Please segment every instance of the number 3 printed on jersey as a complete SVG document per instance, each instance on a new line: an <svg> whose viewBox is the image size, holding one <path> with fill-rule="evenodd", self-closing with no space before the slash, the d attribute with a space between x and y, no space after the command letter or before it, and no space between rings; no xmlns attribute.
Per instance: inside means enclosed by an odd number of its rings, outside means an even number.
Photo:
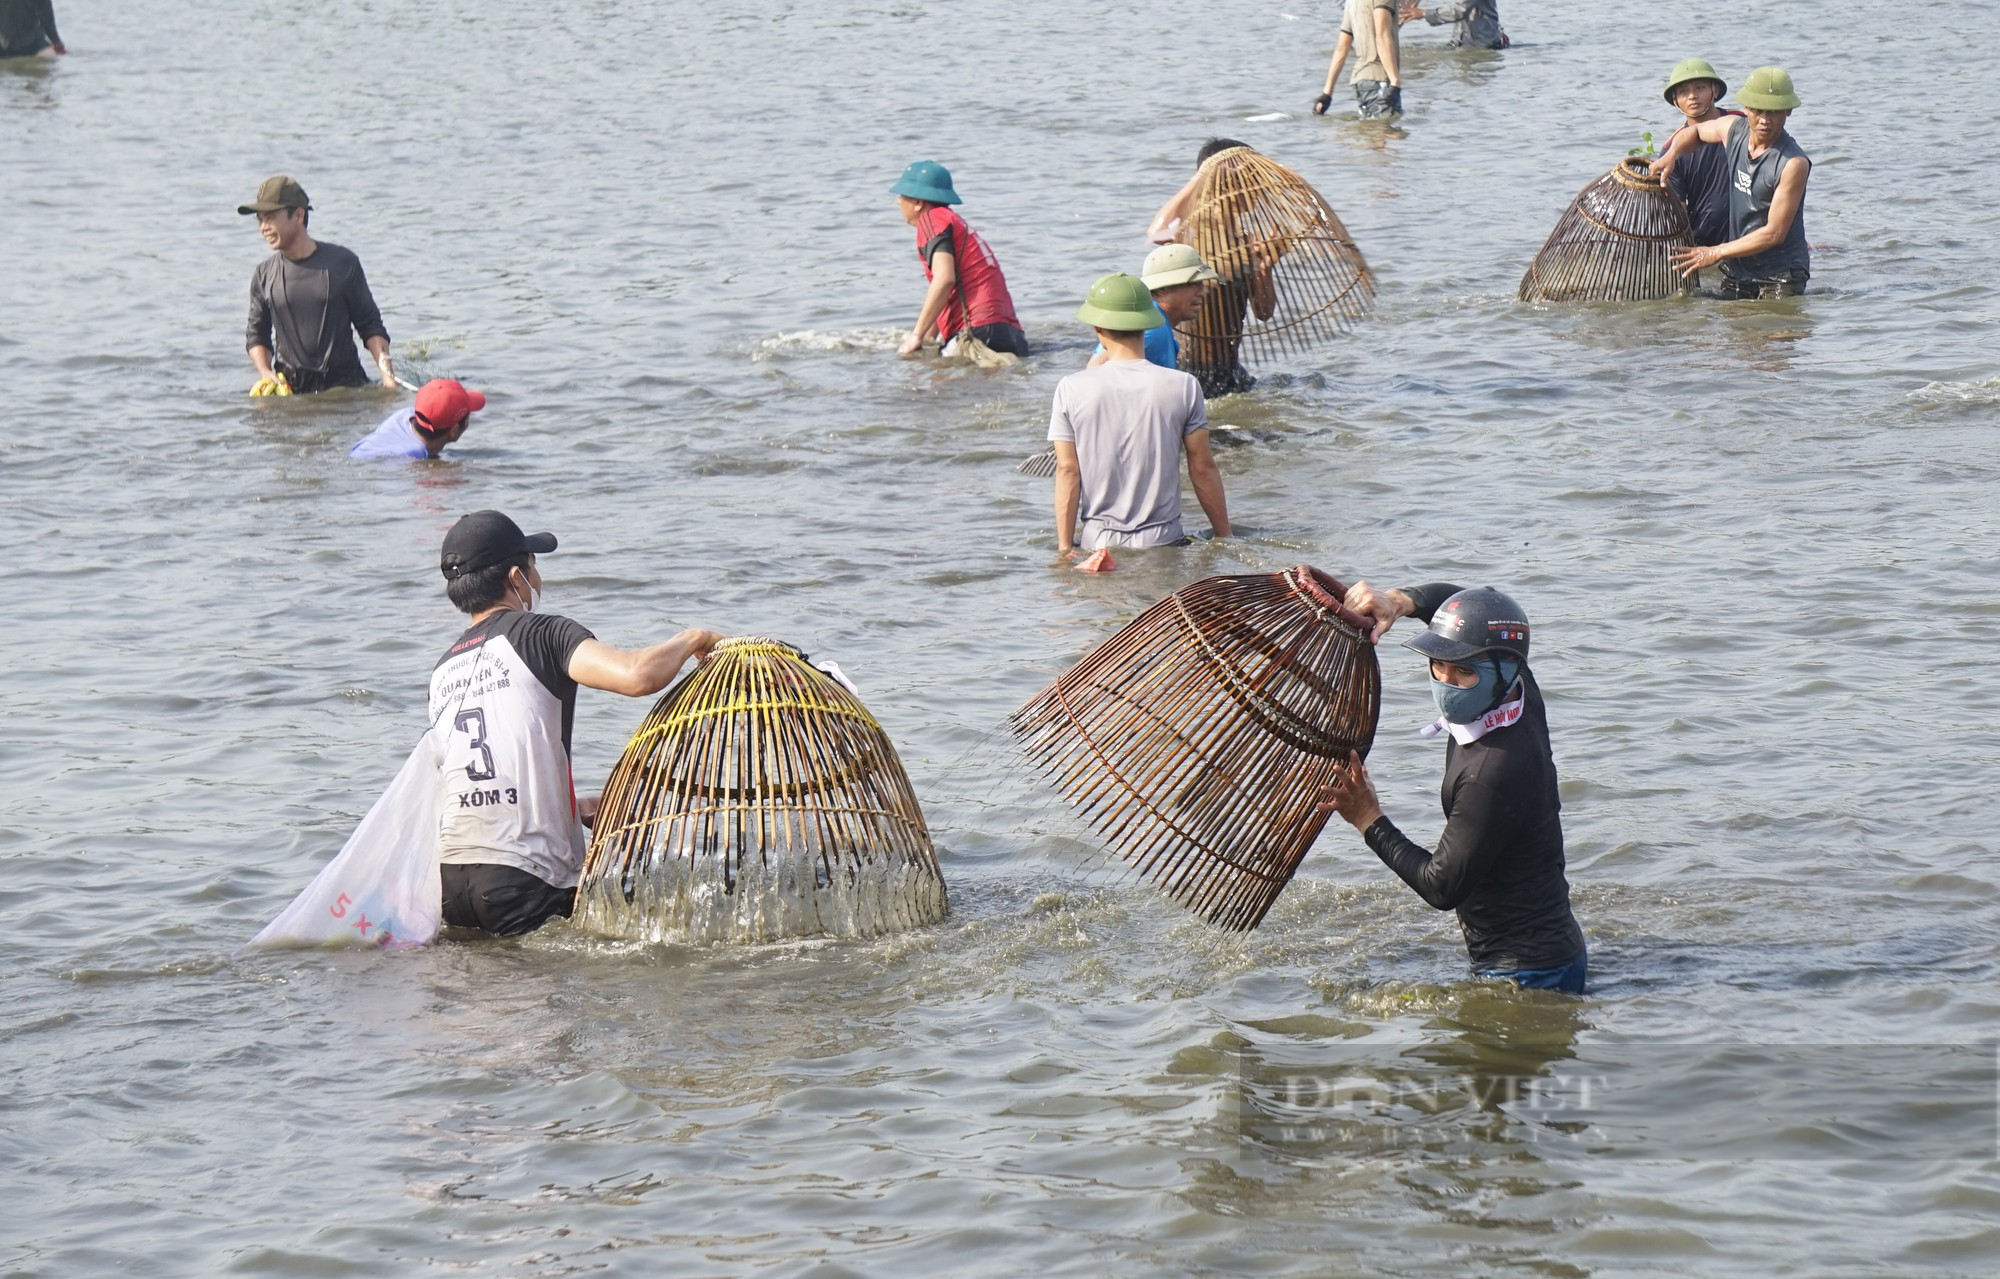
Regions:
<svg viewBox="0 0 2000 1279"><path fill-rule="evenodd" d="M487 731L483 708L474 708L460 712L456 717L454 723L456 729L469 735L471 749L477 753L480 762L468 763L466 771L467 780L476 781L493 780L497 774L494 758L486 740Z"/></svg>

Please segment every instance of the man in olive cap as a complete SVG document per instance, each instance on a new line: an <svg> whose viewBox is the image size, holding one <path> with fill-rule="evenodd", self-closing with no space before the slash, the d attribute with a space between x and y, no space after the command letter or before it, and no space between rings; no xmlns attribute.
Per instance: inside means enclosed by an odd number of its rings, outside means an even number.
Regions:
<svg viewBox="0 0 2000 1279"><path fill-rule="evenodd" d="M572 774L571 737L579 685L638 698L663 690L689 660L701 658L724 637L710 630L686 628L664 642L633 651L614 648L571 619L539 611L543 589L536 556L554 551L558 542L550 532L528 536L504 512L485 510L466 515L446 535L439 558L448 598L471 622L436 664L430 683L429 717L445 740L440 772L444 816L439 831L444 923L509 936L533 931L552 917L571 915L586 845L582 827L596 818L597 796L577 798Z"/></svg>
<svg viewBox="0 0 2000 1279"><path fill-rule="evenodd" d="M1668 187L1686 206L1690 217L1692 241L1697 246L1717 246L1732 238L1730 231L1730 169L1723 144L1698 142L1676 164L1668 179ZM1727 85L1707 60L1695 58L1681 61L1670 73L1664 97L1683 112L1686 121L1667 137L1668 150L1680 132L1726 115L1741 117L1741 112L1723 111L1716 105L1727 91Z"/></svg>
<svg viewBox="0 0 2000 1279"><path fill-rule="evenodd" d="M1145 332L1167 323L1143 281L1123 273L1100 277L1075 315L1095 330L1108 355L1104 363L1064 377L1055 391L1048 437L1057 455L1054 512L1059 555L1067 557L1080 548L1173 546L1188 541L1181 520L1180 469L1184 452L1191 484L1217 538L1231 535L1222 480L1210 448L1204 396L1192 375L1147 361L1144 349Z"/></svg>
<svg viewBox="0 0 2000 1279"><path fill-rule="evenodd" d="M1144 332L1144 357L1151 363L1174 370L1179 367L1179 344L1174 329L1192 323L1199 312L1207 284L1221 278L1201 260L1199 252L1191 245L1175 243L1158 246L1145 258L1140 278L1150 291L1153 302L1167 322ZM1095 368L1111 357L1101 342L1086 366Z"/></svg>
<svg viewBox="0 0 2000 1279"><path fill-rule="evenodd" d="M946 167L928 160L910 163L892 188L903 219L916 229L916 248L929 284L915 326L898 351L905 356L917 354L934 330L942 344L948 345L965 330L995 351L1026 358L1030 351L998 261L983 239L949 206L961 203Z"/></svg>
<svg viewBox="0 0 2000 1279"><path fill-rule="evenodd" d="M1721 293L1726 298L1778 298L1805 293L1810 273L1810 257L1805 228L1804 201L1812 162L1784 128L1792 111L1801 105L1790 75L1778 67L1762 67L1751 72L1736 95L1748 117L1723 116L1684 128L1672 139L1668 151L1650 167L1655 177L1669 176L1697 143L1721 143L1724 149L1730 182L1730 239L1718 245L1692 247L1675 253L1674 264L1686 275L1719 263L1722 271Z"/></svg>
<svg viewBox="0 0 2000 1279"><path fill-rule="evenodd" d="M238 207L239 215L254 215L265 242L276 252L254 269L245 344L259 379L252 394L285 393L309 394L335 388L369 385L348 330L358 334L373 357L381 385L393 389L398 385L390 355L390 339L357 256L342 246L313 240L308 231L311 204L304 190L292 178L278 174L264 181L252 202Z"/></svg>

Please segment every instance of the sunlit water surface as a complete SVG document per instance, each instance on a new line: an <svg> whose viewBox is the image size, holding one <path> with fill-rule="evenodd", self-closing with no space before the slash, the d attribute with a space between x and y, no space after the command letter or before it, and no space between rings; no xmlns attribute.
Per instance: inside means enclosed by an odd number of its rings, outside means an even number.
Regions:
<svg viewBox="0 0 2000 1279"><path fill-rule="evenodd" d="M1329 6L1236 3L551 5L443 0L341 8L67 0L67 60L0 71L9 178L0 206L0 510L12 604L0 714L1 1269L16 1275L1861 1274L1992 1274L2000 1257L1991 1042L2000 1037L2000 882L1992 794L1999 724L1994 209L1985 153L2000 72L1882 0L1693 17L1605 3L1509 6L1506 54L1445 54L1431 29L1409 28L1409 115L1397 130L1305 113L1334 36ZM419 953L230 957L334 852L413 742L432 661L458 629L433 565L454 517L490 505L557 532L548 604L631 646L689 624L780 636L842 664L898 742L936 830L953 904L945 923L876 942L710 950L611 944L558 925L522 942L448 942ZM1163 593L1196 577L1304 562L1342 577L1502 584L1531 610L1561 772L1576 906L1593 946L1593 993L1567 1001L1467 981L1457 932L1336 826L1254 935L1218 935L1135 883L1092 870L996 733L1008 709ZM1147 218L1211 134L1237 135L1307 174L1338 207L1379 276L1379 311L1342 343L1212 407L1237 540L1132 556L1102 579L1053 570L1047 482L1014 474L1090 339L1068 316L1094 275L1137 266ZM1542 309L1513 301L1516 279L1571 193L1669 118L1658 76L1686 55L1792 67L1803 91L1815 291L1801 302ZM378 391L252 402L240 340L245 282L263 247L234 208L271 171L295 173L316 199L315 232L360 253L411 373L456 373L492 396L464 443L439 464L351 464L344 450L397 402ZM944 160L1006 269L1038 356L998 376L893 357L922 281L886 185L923 155ZM1417 660L1391 646L1374 768L1392 816L1434 838L1439 757ZM601 780L645 705L586 693L576 734L580 782Z"/></svg>

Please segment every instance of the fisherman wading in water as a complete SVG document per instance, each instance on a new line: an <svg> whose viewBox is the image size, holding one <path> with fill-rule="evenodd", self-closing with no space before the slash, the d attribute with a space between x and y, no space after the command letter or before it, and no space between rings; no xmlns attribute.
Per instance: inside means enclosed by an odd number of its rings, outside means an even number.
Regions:
<svg viewBox="0 0 2000 1279"><path fill-rule="evenodd" d="M1570 908L1557 784L1543 699L1528 665L1530 626L1521 607L1499 590L1436 583L1383 592L1362 581L1348 590L1346 606L1376 619L1376 641L1402 616L1415 616L1429 628L1404 645L1427 658L1440 717L1424 735L1448 734L1441 799L1446 825L1435 850L1426 850L1406 837L1383 813L1366 767L1356 754L1322 795L1322 807L1333 809L1358 830L1378 857L1435 909L1456 909L1475 975L1510 980L1521 986L1582 994L1588 966L1585 941Z"/></svg>
<svg viewBox="0 0 2000 1279"><path fill-rule="evenodd" d="M1772 66L1752 71L1735 97L1748 113L1748 118L1726 115L1689 125L1674 136L1666 153L1650 167L1654 177L1669 177L1698 143L1722 143L1729 172L1729 239L1721 244L1676 250L1674 264L1685 276L1719 263L1723 276L1721 291L1724 298L1782 298L1805 293L1810 273L1810 256L1804 224L1804 200L1812 162L1786 130L1787 120L1800 103L1789 74Z"/></svg>

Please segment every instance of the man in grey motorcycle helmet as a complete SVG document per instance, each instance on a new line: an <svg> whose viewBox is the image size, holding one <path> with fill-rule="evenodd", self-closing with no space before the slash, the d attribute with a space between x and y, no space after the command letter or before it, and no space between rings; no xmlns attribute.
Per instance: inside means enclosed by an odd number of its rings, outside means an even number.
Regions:
<svg viewBox="0 0 2000 1279"><path fill-rule="evenodd" d="M1447 824L1434 851L1409 840L1382 812L1366 766L1354 754L1322 796L1322 807L1334 810L1361 832L1372 850L1431 906L1457 912L1475 974L1514 981L1519 986L1583 993L1587 969L1587 946L1569 905L1557 783L1542 695L1528 664L1531 629L1524 610L1507 594L1490 587L1465 589L1444 582L1384 591L1363 581L1348 590L1347 607L1376 618L1375 642L1402 616L1415 616L1429 628L1403 645L1429 659L1432 690L1441 717L1422 731L1426 737L1448 735L1441 802Z"/></svg>

